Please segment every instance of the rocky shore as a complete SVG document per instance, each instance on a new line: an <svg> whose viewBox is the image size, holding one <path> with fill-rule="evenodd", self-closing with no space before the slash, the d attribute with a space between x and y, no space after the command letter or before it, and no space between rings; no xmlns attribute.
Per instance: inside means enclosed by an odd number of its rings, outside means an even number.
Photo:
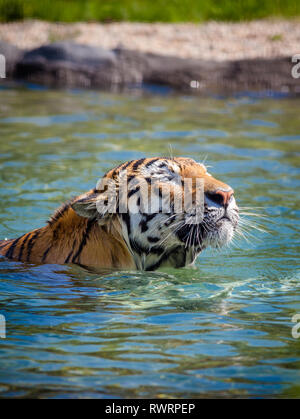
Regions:
<svg viewBox="0 0 300 419"><path fill-rule="evenodd" d="M267 21L233 24L226 23L186 24L146 24L124 23L103 24L93 23L57 24L35 21L0 25L0 54L5 55L7 77L56 87L78 87L116 89L121 89L127 86L139 86L145 83L167 85L177 90L203 93L218 92L230 93L240 91L269 90L284 93L300 94L300 78L292 77L292 56L300 52L300 24L296 21Z"/></svg>

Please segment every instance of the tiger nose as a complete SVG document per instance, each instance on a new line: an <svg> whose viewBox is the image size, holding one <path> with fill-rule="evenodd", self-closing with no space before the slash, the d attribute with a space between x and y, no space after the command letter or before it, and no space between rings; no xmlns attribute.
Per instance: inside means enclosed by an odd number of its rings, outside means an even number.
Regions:
<svg viewBox="0 0 300 419"><path fill-rule="evenodd" d="M223 191L225 190L217 189L214 194L218 197L218 200L220 200L220 203L223 204L224 207L227 207L231 198L234 193L234 191L235 190L231 189L227 191Z"/></svg>

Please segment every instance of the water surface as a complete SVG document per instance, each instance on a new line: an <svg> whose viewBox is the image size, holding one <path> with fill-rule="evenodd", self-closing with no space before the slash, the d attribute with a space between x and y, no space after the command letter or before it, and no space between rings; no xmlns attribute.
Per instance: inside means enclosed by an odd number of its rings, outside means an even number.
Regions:
<svg viewBox="0 0 300 419"><path fill-rule="evenodd" d="M208 164L210 173L234 187L239 206L260 207L254 210L266 215L268 220L262 222L270 233L251 230L247 241L239 239L232 246L221 251L205 251L198 259L194 268L153 272L115 272L91 273L77 266L31 265L0 259L0 313L6 317L7 337L0 340L0 397L300 397L300 340L292 337L292 316L300 311L299 224L299 207L300 101L296 99L241 96L233 98L205 98L170 95L112 94L79 90L56 91L27 88L0 89L0 238L13 237L42 226L56 207L66 200L93 187L104 172L125 160L161 155L188 156Z"/></svg>

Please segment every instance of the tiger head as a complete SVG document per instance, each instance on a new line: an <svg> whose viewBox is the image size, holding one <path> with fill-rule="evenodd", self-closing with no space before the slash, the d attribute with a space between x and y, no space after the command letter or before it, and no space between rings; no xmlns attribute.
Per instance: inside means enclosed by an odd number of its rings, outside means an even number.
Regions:
<svg viewBox="0 0 300 419"><path fill-rule="evenodd" d="M181 267L192 263L200 252L208 246L219 248L231 242L238 224L239 217L233 189L228 185L212 177L207 171L205 166L189 158L146 158L127 162L108 172L94 190L81 196L72 203L72 207L78 215L91 219L96 219L100 225L105 226L112 222L119 223L121 234L133 258L138 269L147 270L153 270L163 266Z"/></svg>

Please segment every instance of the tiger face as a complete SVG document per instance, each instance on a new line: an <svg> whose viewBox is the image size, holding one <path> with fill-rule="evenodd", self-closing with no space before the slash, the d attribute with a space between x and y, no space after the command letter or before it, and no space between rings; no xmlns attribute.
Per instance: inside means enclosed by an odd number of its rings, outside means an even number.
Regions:
<svg viewBox="0 0 300 419"><path fill-rule="evenodd" d="M104 226L113 221L119 223L122 237L131 254L137 268L143 270L154 270L162 266L182 267L192 263L200 252L207 247L219 248L229 243L233 237L239 221L238 209L233 194L233 189L226 184L212 177L207 171L204 165L188 158L146 158L138 160L127 162L108 172L94 190L74 201L71 205L78 215L91 219L96 219L100 225ZM125 196L127 205L122 205Z"/></svg>

